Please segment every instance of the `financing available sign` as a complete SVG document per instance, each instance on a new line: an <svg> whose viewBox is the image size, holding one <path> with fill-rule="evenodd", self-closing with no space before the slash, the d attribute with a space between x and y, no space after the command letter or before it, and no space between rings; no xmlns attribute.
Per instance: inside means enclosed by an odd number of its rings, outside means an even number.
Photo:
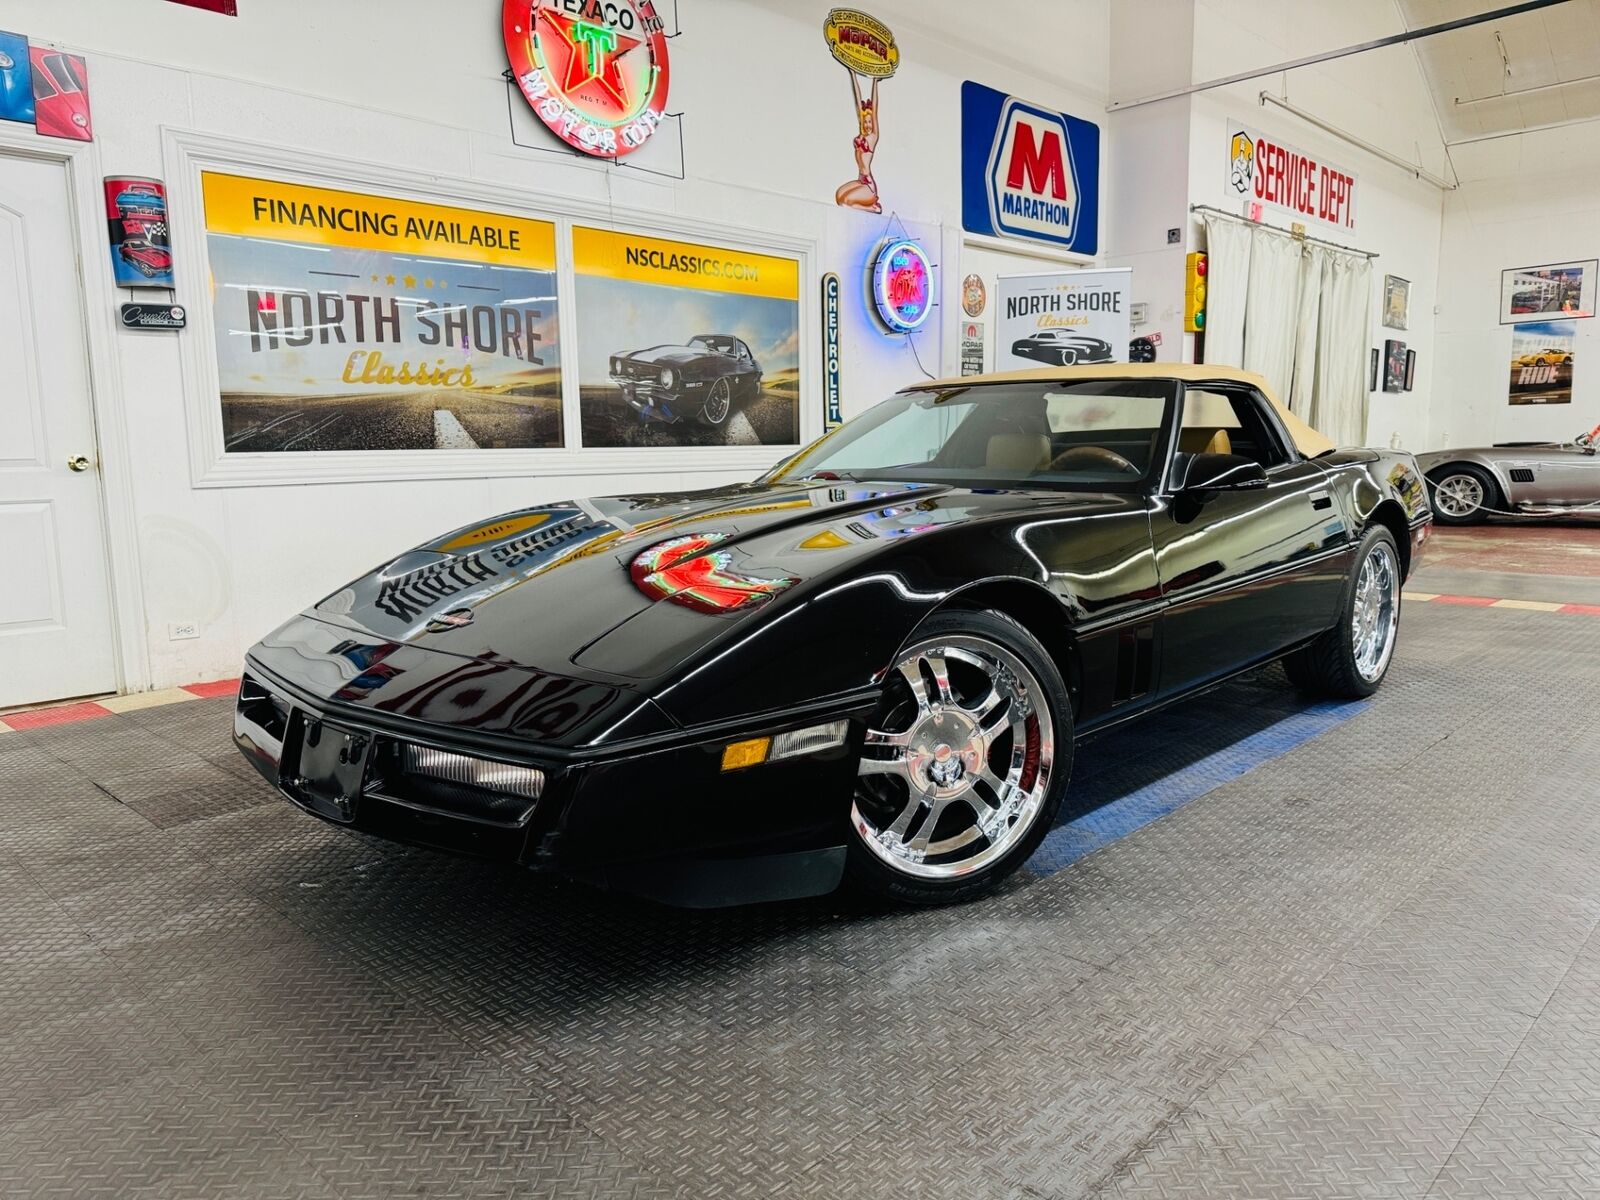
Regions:
<svg viewBox="0 0 1600 1200"><path fill-rule="evenodd" d="M1246 216L1258 221L1267 207L1289 213L1298 220L1314 221L1343 230L1355 229L1357 174L1241 123L1230 122L1226 184L1229 194L1244 199Z"/></svg>
<svg viewBox="0 0 1600 1200"><path fill-rule="evenodd" d="M1096 124L1023 100L968 80L962 86L963 227L969 232L1046 242L1083 254L1097 253L1100 133Z"/></svg>

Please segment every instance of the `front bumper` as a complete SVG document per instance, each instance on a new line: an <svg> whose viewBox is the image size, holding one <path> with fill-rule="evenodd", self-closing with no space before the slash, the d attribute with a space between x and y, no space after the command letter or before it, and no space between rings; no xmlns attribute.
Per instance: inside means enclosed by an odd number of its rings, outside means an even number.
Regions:
<svg viewBox="0 0 1600 1200"><path fill-rule="evenodd" d="M624 401L646 420L675 423L693 415L701 403L703 386L692 381L684 381L681 388L665 388L657 381L612 374L611 380L620 390Z"/></svg>
<svg viewBox="0 0 1600 1200"><path fill-rule="evenodd" d="M723 747L755 731L706 731L588 754L507 748L493 753L436 725L399 726L305 693L252 659L247 662L235 713L234 741L259 773L293 804L319 819L396 841L553 871L683 904L715 905L819 894L836 887L843 867L843 843L860 742L871 705L860 702L833 710L832 716L851 718L847 745L810 756L728 772L720 770ZM493 804L397 771L398 748L405 743L537 767L545 773L544 790L536 801L504 796ZM830 717L809 711L801 717L768 722L761 733L813 725Z"/></svg>

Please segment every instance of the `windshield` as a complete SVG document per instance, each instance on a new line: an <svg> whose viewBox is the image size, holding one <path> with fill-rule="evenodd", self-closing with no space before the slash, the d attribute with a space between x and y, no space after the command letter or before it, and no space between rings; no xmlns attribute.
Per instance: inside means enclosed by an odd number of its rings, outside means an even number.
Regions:
<svg viewBox="0 0 1600 1200"><path fill-rule="evenodd" d="M735 346L734 340L729 337L710 335L697 335L688 342L692 346L700 346L722 354L734 354Z"/></svg>
<svg viewBox="0 0 1600 1200"><path fill-rule="evenodd" d="M866 480L901 480L1003 486L1020 484L1118 490L1140 490L1160 466L1161 434L1179 390L1175 381L1141 379L1070 382L1051 381L998 383L899 393L845 424L775 470L769 479L791 481L814 477Z"/></svg>

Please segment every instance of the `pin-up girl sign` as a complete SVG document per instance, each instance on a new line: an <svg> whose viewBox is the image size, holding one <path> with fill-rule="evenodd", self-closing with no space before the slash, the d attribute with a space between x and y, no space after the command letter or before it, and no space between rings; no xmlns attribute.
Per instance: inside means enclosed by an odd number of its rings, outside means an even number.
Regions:
<svg viewBox="0 0 1600 1200"><path fill-rule="evenodd" d="M824 23L825 38L832 56L850 72L858 122L858 132L853 142L857 176L836 188L836 204L881 213L882 207L872 168L880 132L879 81L893 75L898 68L900 54L892 33L881 21L857 10L837 8L830 11ZM863 95L862 79L870 80L869 94Z"/></svg>

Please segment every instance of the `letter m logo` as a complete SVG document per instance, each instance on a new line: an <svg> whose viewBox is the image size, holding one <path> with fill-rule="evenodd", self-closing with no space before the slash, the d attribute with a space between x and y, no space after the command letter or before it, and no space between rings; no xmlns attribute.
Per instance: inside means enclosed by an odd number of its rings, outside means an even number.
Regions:
<svg viewBox="0 0 1600 1200"><path fill-rule="evenodd" d="M1080 200L1078 179L1066 117L1009 96L1001 108L987 165L987 181L991 222L996 232L1074 246Z"/></svg>
<svg viewBox="0 0 1600 1200"><path fill-rule="evenodd" d="M1069 192L1063 156L1064 139L1060 131L1051 127L1039 127L1025 120L1015 124L1006 183L1006 188L1031 191L1036 196L1050 196L1059 201L1065 201Z"/></svg>

